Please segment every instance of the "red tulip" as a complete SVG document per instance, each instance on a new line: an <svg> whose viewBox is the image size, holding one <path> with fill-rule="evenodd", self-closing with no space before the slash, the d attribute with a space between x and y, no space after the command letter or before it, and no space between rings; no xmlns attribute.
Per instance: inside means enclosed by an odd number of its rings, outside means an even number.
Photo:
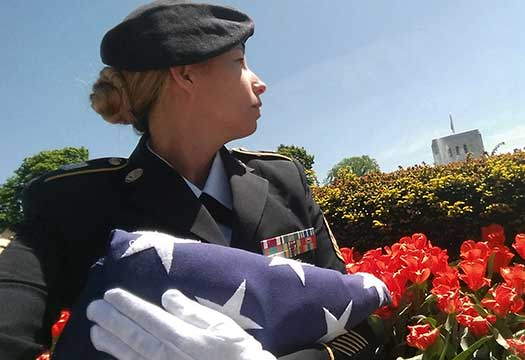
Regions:
<svg viewBox="0 0 525 360"><path fill-rule="evenodd" d="M505 241L505 236L504 229L501 225L497 224L492 224L486 227L482 227L482 240L488 243L489 248L503 246Z"/></svg>
<svg viewBox="0 0 525 360"><path fill-rule="evenodd" d="M353 263L354 262L353 257L353 248L342 247L341 246L340 251L343 257L345 264L347 264L351 262Z"/></svg>
<svg viewBox="0 0 525 360"><path fill-rule="evenodd" d="M518 294L523 294L525 289L524 290L525 278L525 266L522 264L517 264L511 267L500 268L500 273L503 278L507 284L515 289Z"/></svg>
<svg viewBox="0 0 525 360"><path fill-rule="evenodd" d="M475 291L486 285L490 285L490 280L484 277L486 270L486 262L480 258L475 260L467 261L461 261L459 264L464 273L459 275L460 279L464 281L470 289Z"/></svg>
<svg viewBox="0 0 525 360"><path fill-rule="evenodd" d="M514 248L523 259L525 259L525 234L524 234L521 233L516 235L514 244L512 245Z"/></svg>
<svg viewBox="0 0 525 360"><path fill-rule="evenodd" d="M53 339L55 339L55 340L59 337L63 330L70 316L70 312L67 310L62 310L60 314L60 316L56 323L52 326L51 330Z"/></svg>
<svg viewBox="0 0 525 360"><path fill-rule="evenodd" d="M50 360L50 354L49 352L46 352L41 354L34 360Z"/></svg>
<svg viewBox="0 0 525 360"><path fill-rule="evenodd" d="M460 300L460 305L458 311L460 313L461 313L465 315L469 315L473 317L478 316L479 314L475 307L476 306L469 297L465 296L463 296Z"/></svg>
<svg viewBox="0 0 525 360"><path fill-rule="evenodd" d="M432 283L433 287L436 287L440 285L445 285L449 287L455 288L459 288L460 286L458 278L458 270L452 267L448 265L442 269L442 271L437 274Z"/></svg>
<svg viewBox="0 0 525 360"><path fill-rule="evenodd" d="M421 284L425 282L431 274L431 258L421 251L415 251L413 250L401 258L401 260L405 265L405 274L407 278L411 281L416 284Z"/></svg>
<svg viewBox="0 0 525 360"><path fill-rule="evenodd" d="M499 284L496 288L489 291L491 297L482 299L481 303L485 308L490 309L493 313L502 318L503 318L510 312L518 313L522 310L524 306L524 302L520 295L512 288L505 284Z"/></svg>
<svg viewBox="0 0 525 360"><path fill-rule="evenodd" d="M462 259L467 260L477 260L481 259L485 262L488 258L489 254L489 248L487 244L483 242L475 242L472 240L468 240L463 242L460 248L460 255Z"/></svg>
<svg viewBox="0 0 525 360"><path fill-rule="evenodd" d="M386 265L383 257L381 248L375 248L377 249L370 250L365 253L362 258L357 264L359 267L359 271L374 274L374 275L379 274L386 269Z"/></svg>
<svg viewBox="0 0 525 360"><path fill-rule="evenodd" d="M492 248L490 256L492 257L493 265L493 273L499 272L501 268L509 265L514 255L509 248L503 245L504 246L497 246Z"/></svg>
<svg viewBox="0 0 525 360"><path fill-rule="evenodd" d="M447 250L443 250L436 246L432 246L428 252L431 259L431 270L434 275L437 275L442 272L448 271L448 257Z"/></svg>
<svg viewBox="0 0 525 360"><path fill-rule="evenodd" d="M352 248L342 247L344 248L340 248L341 253L343 257L347 271L348 274L352 274L356 272L360 271L360 266L358 262L354 259L354 254L356 258L359 254Z"/></svg>
<svg viewBox="0 0 525 360"><path fill-rule="evenodd" d="M403 276L401 272L394 273L385 273L380 276L380 279L385 283L387 287L390 292L392 299L392 303L390 306L393 308L397 308L402 297L406 290L406 283L407 279Z"/></svg>
<svg viewBox="0 0 525 360"><path fill-rule="evenodd" d="M489 315L485 318L479 315L477 316L473 316L465 314L458 314L456 318L459 324L467 327L475 336L479 337L484 335L488 333L489 329L489 325L495 323L496 319L496 315Z"/></svg>
<svg viewBox="0 0 525 360"><path fill-rule="evenodd" d="M510 349L513 353L517 355L521 355L522 360L523 359L525 354L525 335L523 335L518 339L506 339L508 345L509 345Z"/></svg>
<svg viewBox="0 0 525 360"><path fill-rule="evenodd" d="M461 325L466 327L476 336L481 336L486 334L489 329L489 325L494 323L496 320L496 315L489 315L484 318L484 317L479 314L475 307L476 305L466 295L460 299L460 305L458 309L458 315L456 316L457 322Z"/></svg>
<svg viewBox="0 0 525 360"><path fill-rule="evenodd" d="M428 246L432 245L427 241L427 236L421 233L414 233L411 238L411 242L412 246L416 249L426 249Z"/></svg>
<svg viewBox="0 0 525 360"><path fill-rule="evenodd" d="M438 285L431 290L431 292L437 299L437 303L438 307L441 311L449 314L451 313L455 313L460 304L459 303L459 288L451 287L444 285Z"/></svg>
<svg viewBox="0 0 525 360"><path fill-rule="evenodd" d="M378 316L382 319L384 320L389 318L394 314L396 313L398 309L397 308L393 308L390 306L383 306L375 311L374 314Z"/></svg>
<svg viewBox="0 0 525 360"><path fill-rule="evenodd" d="M425 350L434 343L439 335L439 329L435 328L433 330L429 324L420 325L408 326L409 332L406 338L407 343L409 346L417 348L421 350Z"/></svg>

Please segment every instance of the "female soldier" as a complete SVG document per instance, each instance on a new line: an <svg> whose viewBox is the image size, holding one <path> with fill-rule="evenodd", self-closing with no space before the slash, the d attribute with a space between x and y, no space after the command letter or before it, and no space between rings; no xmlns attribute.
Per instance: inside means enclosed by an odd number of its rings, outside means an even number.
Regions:
<svg viewBox="0 0 525 360"><path fill-rule="evenodd" d="M337 245L319 208L312 198L302 168L298 163L277 154L227 150L223 144L249 135L255 131L266 86L247 66L243 43L253 34L254 24L247 15L229 8L177 0L159 0L137 9L106 34L101 45L101 60L107 65L94 85L91 100L93 109L111 123L130 124L143 135L129 159L111 158L93 160L50 173L33 181L26 190L24 198L24 221L17 230L17 237L0 256L0 295L4 309L0 314L0 359L31 359L50 343L50 328L61 308L71 307L84 285L90 266L104 253L111 229L142 230L149 229L260 253L260 241L312 227L317 239L317 248L295 257L321 267L345 270ZM350 351L339 343L335 342L295 354L296 358L348 358ZM371 354L368 346L360 354ZM213 348L209 353L206 358L213 358Z"/></svg>

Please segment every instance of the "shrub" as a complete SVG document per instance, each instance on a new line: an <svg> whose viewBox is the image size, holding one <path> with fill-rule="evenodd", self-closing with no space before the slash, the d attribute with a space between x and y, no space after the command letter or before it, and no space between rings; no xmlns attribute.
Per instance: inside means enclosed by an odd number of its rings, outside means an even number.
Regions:
<svg viewBox="0 0 525 360"><path fill-rule="evenodd" d="M524 231L525 217L525 151L517 151L513 154L505 154L439 166L418 165L390 173L369 174L363 177L358 177L349 172L343 174L331 185L313 188L313 194L323 210L341 246L353 247L360 251L391 244L404 235L419 232L426 233L435 245L448 249L451 254L458 254L460 243L466 239L480 239L479 229L491 223L498 223L503 225L511 236Z"/></svg>

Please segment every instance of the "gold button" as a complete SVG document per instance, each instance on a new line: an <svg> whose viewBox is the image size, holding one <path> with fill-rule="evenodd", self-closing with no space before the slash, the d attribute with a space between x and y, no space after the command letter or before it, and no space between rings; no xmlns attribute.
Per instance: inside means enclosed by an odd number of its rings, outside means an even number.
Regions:
<svg viewBox="0 0 525 360"><path fill-rule="evenodd" d="M117 166L121 164L122 163L122 159L118 158L110 158L108 161L110 165Z"/></svg>

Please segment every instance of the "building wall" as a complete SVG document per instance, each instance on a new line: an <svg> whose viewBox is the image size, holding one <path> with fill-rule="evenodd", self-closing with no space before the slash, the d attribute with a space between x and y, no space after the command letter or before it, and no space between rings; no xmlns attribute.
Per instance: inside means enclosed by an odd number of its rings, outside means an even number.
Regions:
<svg viewBox="0 0 525 360"><path fill-rule="evenodd" d="M484 153L484 148L481 134L478 129L456 134L432 140L432 149L435 165L446 164L453 162L465 160L469 152L473 158L480 158Z"/></svg>

